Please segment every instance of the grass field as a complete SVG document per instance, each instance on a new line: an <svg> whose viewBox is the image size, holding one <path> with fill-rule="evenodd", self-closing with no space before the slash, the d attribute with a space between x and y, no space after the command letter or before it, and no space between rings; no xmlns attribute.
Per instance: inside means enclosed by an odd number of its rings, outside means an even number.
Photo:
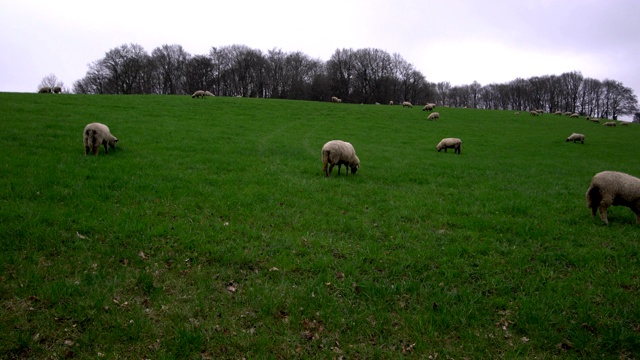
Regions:
<svg viewBox="0 0 640 360"><path fill-rule="evenodd" d="M0 358L154 359L371 358L637 358L640 353L640 228L629 208L610 207L608 227L591 217L584 198L592 175L605 169L640 175L640 126L608 128L581 120L547 114L537 117L505 111L440 108L441 120L428 122L421 108L216 97L202 100L183 96L116 96L17 94L3 93L0 102ZM336 138L352 142L362 163L358 175L323 177L320 150L323 143ZM120 140L115 152L84 157L82 127L93 121L104 122ZM434 150L442 137L461 137L462 155ZM586 144L565 143L564 139L573 131L586 134Z"/></svg>

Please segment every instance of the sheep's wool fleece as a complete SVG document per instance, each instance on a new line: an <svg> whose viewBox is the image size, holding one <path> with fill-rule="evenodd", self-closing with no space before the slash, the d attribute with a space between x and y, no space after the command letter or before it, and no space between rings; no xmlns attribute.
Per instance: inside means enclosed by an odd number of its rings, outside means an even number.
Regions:
<svg viewBox="0 0 640 360"><path fill-rule="evenodd" d="M590 187L595 187L614 194L623 196L625 200L631 202L636 201L640 201L640 179L625 173L613 171L604 171L596 174L593 178Z"/></svg>
<svg viewBox="0 0 640 360"><path fill-rule="evenodd" d="M330 150L329 158L329 162L333 164L337 164L339 162L348 162L352 165L358 165L359 161L355 153L355 149L350 143L339 140L333 140L328 142L323 146L322 151L324 155L325 150Z"/></svg>

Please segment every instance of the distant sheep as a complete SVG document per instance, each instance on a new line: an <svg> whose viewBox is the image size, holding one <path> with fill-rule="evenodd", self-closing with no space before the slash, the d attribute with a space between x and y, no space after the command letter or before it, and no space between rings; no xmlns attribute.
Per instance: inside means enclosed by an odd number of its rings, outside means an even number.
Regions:
<svg viewBox="0 0 640 360"><path fill-rule="evenodd" d="M578 140L579 141L584 145L585 135L577 133L573 133L566 139L566 143L567 142L573 141L575 144Z"/></svg>
<svg viewBox="0 0 640 360"><path fill-rule="evenodd" d="M394 103L395 102L391 101L390 100L389 105L394 105Z"/></svg>
<svg viewBox="0 0 640 360"><path fill-rule="evenodd" d="M209 91L205 91L204 93L206 96L210 96L214 97L215 95Z"/></svg>
<svg viewBox="0 0 640 360"><path fill-rule="evenodd" d="M602 125L605 126L609 127L613 127L617 126L617 122L612 121L610 122L606 122Z"/></svg>
<svg viewBox="0 0 640 360"><path fill-rule="evenodd" d="M460 139L456 138L444 138L437 144L436 149L439 153L443 148L446 153L448 148L454 148L454 153L462 154L461 153L461 146L462 142Z"/></svg>
<svg viewBox="0 0 640 360"><path fill-rule="evenodd" d="M331 102L340 103L343 101L341 99L334 96L332 97L331 98Z"/></svg>
<svg viewBox="0 0 640 360"><path fill-rule="evenodd" d="M412 108L412 104L410 102L406 101L405 100L402 104L403 107L407 107Z"/></svg>
<svg viewBox="0 0 640 360"><path fill-rule="evenodd" d="M513 114L515 115L520 115L520 112L518 111Z"/></svg>
<svg viewBox="0 0 640 360"><path fill-rule="evenodd" d="M52 88L47 86L43 87L41 87L38 91L38 93L52 93Z"/></svg>
<svg viewBox="0 0 640 360"><path fill-rule="evenodd" d="M91 151L93 155L98 155L99 145L103 145L105 150L105 154L109 153L107 146L115 149L118 139L111 134L109 129L106 125L99 123L90 123L84 128L83 135L83 141L85 148L85 157Z"/></svg>
<svg viewBox="0 0 640 360"><path fill-rule="evenodd" d="M571 116L572 112L564 112L563 115L567 116Z"/></svg>
<svg viewBox="0 0 640 360"><path fill-rule="evenodd" d="M439 116L440 118L439 112L434 112L430 114L429 115L427 119L430 120L434 120L439 119Z"/></svg>
<svg viewBox="0 0 640 360"><path fill-rule="evenodd" d="M425 105L424 106L422 110L425 111L432 111L435 107L436 105L432 103L428 103Z"/></svg>
<svg viewBox="0 0 640 360"><path fill-rule="evenodd" d="M192 95L192 98L204 98L206 96L205 91L201 90L197 90L199 91L195 91Z"/></svg>
<svg viewBox="0 0 640 360"><path fill-rule="evenodd" d="M347 176L350 168L352 174L356 174L357 171L360 165L360 161L356 154L353 145L347 142L339 140L333 140L326 143L322 148L323 171L326 177L330 177L334 166L338 165L339 169L337 174L340 174L341 167L344 163L347 169Z"/></svg>
<svg viewBox="0 0 640 360"><path fill-rule="evenodd" d="M553 113L555 114L553 115L557 115L561 116L563 114L562 111L557 111Z"/></svg>
<svg viewBox="0 0 640 360"><path fill-rule="evenodd" d="M620 125L623 126L628 126L631 124L628 122L621 122Z"/></svg>
<svg viewBox="0 0 640 360"><path fill-rule="evenodd" d="M539 116L539 114L536 110L532 110L529 112L531 116Z"/></svg>
<svg viewBox="0 0 640 360"><path fill-rule="evenodd" d="M630 208L636 215L638 224L640 224L640 179L625 173L613 171L603 171L594 176L586 193L586 197L587 207L591 209L592 215L594 218L599 208L601 220L608 225L607 212L607 208L611 206L625 206Z"/></svg>
<svg viewBox="0 0 640 360"><path fill-rule="evenodd" d="M572 118L577 118L580 116L576 113L573 113L569 116Z"/></svg>
<svg viewBox="0 0 640 360"><path fill-rule="evenodd" d="M60 94L62 90L60 86L56 86L52 88L53 93L59 94L59 92Z"/></svg>

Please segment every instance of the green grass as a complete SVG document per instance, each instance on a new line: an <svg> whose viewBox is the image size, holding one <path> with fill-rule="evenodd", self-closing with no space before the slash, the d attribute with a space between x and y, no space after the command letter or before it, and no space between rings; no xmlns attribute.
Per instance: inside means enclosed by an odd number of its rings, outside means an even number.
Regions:
<svg viewBox="0 0 640 360"><path fill-rule="evenodd" d="M620 206L609 209L609 227L591 217L584 201L591 176L602 170L619 170L639 176L640 126L606 128L583 120L545 114L537 118L505 111L440 108L441 120L430 122L419 108L219 97L194 100L187 96L117 96L14 94L0 94L0 299L0 358L155 358L357 358L555 358L635 358L640 352L640 229L631 210ZM320 155L322 144L336 138L353 143L362 162L358 175L323 177ZM116 151L85 157L81 137L83 126L94 121L106 123L120 140ZM462 155L435 151L435 145L443 136L463 139ZM563 142L572 131L586 134L585 145Z"/></svg>

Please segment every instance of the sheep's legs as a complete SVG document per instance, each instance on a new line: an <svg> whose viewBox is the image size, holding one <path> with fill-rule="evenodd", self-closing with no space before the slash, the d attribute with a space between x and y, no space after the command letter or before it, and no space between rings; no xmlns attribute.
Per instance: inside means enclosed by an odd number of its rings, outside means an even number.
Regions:
<svg viewBox="0 0 640 360"><path fill-rule="evenodd" d="M91 148L89 146L85 146L85 156L88 155L89 151L90 153Z"/></svg>
<svg viewBox="0 0 640 360"><path fill-rule="evenodd" d="M98 145L94 145L92 148L92 151L93 155L97 155L98 153L99 147Z"/></svg>
<svg viewBox="0 0 640 360"><path fill-rule="evenodd" d="M607 207L605 206L600 206L600 216L603 222L607 225L608 225L607 212Z"/></svg>
<svg viewBox="0 0 640 360"><path fill-rule="evenodd" d="M105 150L105 154L108 154L108 147L107 143L104 143L103 145Z"/></svg>
<svg viewBox="0 0 640 360"><path fill-rule="evenodd" d="M331 176L332 170L334 166L334 164L331 164L329 167L329 168L328 172L326 176L329 177Z"/></svg>

